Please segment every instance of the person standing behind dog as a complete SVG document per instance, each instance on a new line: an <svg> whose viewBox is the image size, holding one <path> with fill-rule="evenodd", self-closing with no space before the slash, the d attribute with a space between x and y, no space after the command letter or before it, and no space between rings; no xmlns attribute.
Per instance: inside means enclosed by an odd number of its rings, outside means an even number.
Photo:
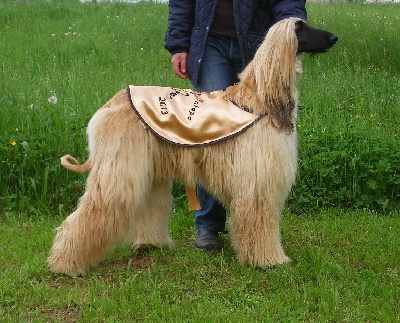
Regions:
<svg viewBox="0 0 400 323"><path fill-rule="evenodd" d="M275 22L285 18L294 17L306 20L305 0L169 0L169 14L164 47L172 54L171 65L176 75L183 79L189 78L196 91L207 92L224 89L233 84L238 80L237 76L253 57L258 47L265 37L267 31ZM195 225L198 233L195 243L195 247L207 250L220 250L221 246L219 237L219 233L225 230L226 212L223 206L211 195L207 193L201 185L197 185L196 189L201 209L195 212Z"/></svg>

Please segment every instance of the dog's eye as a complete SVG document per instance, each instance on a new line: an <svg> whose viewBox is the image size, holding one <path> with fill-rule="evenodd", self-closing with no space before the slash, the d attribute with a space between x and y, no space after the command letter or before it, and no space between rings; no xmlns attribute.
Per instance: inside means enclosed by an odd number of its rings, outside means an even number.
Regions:
<svg viewBox="0 0 400 323"><path fill-rule="evenodd" d="M296 31L298 31L302 30L303 26L303 21L300 20L296 22Z"/></svg>

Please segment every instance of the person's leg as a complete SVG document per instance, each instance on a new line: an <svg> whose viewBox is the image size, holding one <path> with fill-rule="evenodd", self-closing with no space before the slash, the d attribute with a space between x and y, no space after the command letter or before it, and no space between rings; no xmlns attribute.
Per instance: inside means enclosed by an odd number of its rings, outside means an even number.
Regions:
<svg viewBox="0 0 400 323"><path fill-rule="evenodd" d="M201 65L198 82L195 91L208 92L224 89L237 81L237 74L242 70L242 63L240 55L239 46L237 40L211 35L208 38L203 59ZM201 209L195 212L195 224L198 231L198 236L195 243L196 247L208 250L220 249L218 233L224 231L226 219L226 212L222 205L200 185L197 184L196 190Z"/></svg>
<svg viewBox="0 0 400 323"><path fill-rule="evenodd" d="M198 78L198 82L195 88L196 91L207 92L224 89L231 85L237 81L237 74L241 72L242 68L242 63L240 55L239 46L237 40L210 34L207 40L204 54L202 59Z"/></svg>

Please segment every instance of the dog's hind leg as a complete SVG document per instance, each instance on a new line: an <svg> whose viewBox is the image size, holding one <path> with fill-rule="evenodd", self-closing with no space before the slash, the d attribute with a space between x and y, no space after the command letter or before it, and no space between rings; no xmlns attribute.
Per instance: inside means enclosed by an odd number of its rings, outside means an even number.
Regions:
<svg viewBox="0 0 400 323"><path fill-rule="evenodd" d="M169 180L162 180L154 183L147 197L142 204L131 225L130 241L133 247L141 247L150 245L159 247L172 245L172 241L169 235L168 229L168 225L172 204L172 182Z"/></svg>
<svg viewBox="0 0 400 323"><path fill-rule="evenodd" d="M89 267L93 266L97 262L104 256L106 252L118 242L123 240L130 226L131 218L127 216L127 201L122 198L118 193L112 198L104 202L105 183L98 179L102 176L93 170L88 177L86 192L80 200L78 207L61 225L57 230L47 263L51 271L58 273L64 273L68 275L83 275Z"/></svg>
<svg viewBox="0 0 400 323"><path fill-rule="evenodd" d="M126 93L122 91L116 95L112 108L107 106L97 111L90 121L87 129L90 153L89 157L91 170L88 176L86 184L86 190L79 203L77 210L64 221L58 230L48 260L48 265L53 272L64 273L72 275L84 274L87 269L101 259L107 251L118 242L125 241L135 218L152 186L154 176L153 153L151 137L132 111L126 97Z"/></svg>
<svg viewBox="0 0 400 323"><path fill-rule="evenodd" d="M239 261L241 264L249 264L254 267L266 267L291 261L285 254L281 245L279 228L280 212L279 207L273 204L269 204L263 201L262 206L255 201L242 201L234 200L231 204L230 230L231 240Z"/></svg>
<svg viewBox="0 0 400 323"><path fill-rule="evenodd" d="M117 243L125 240L137 211L140 207L142 201L150 189L152 181L148 170L152 163L146 160L141 162L137 161L135 167L132 166L131 148L125 137L112 138L112 134L98 138L102 139L101 143L94 142L94 147L91 152L93 159L92 167L87 179L86 190L79 203L76 211L65 220L57 231L48 260L49 267L53 272L74 275L80 275L85 274L86 270L101 260L107 251ZM111 140L109 144L105 139Z"/></svg>

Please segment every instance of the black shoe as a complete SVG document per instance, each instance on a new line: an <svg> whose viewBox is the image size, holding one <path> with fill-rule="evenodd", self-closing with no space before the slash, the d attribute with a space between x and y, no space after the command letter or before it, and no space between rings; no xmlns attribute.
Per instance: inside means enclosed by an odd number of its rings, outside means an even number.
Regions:
<svg viewBox="0 0 400 323"><path fill-rule="evenodd" d="M197 238L195 242L195 246L200 249L202 249L208 251L217 251L221 250L221 245L219 237L218 232L202 230L200 230L199 229Z"/></svg>

